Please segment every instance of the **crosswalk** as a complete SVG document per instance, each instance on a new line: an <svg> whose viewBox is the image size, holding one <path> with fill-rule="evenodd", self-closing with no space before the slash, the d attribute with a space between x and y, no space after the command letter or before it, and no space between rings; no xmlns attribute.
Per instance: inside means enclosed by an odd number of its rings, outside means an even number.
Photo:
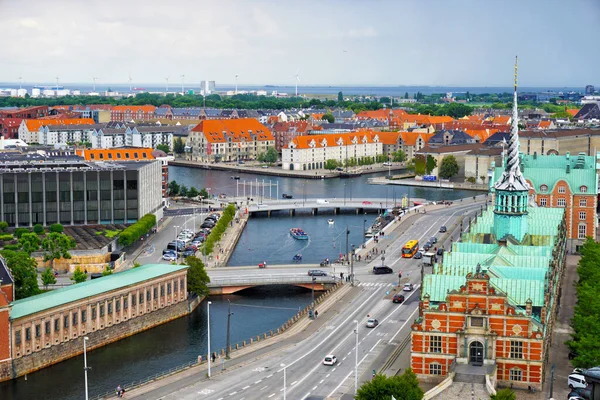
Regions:
<svg viewBox="0 0 600 400"><path fill-rule="evenodd" d="M387 287L393 287L397 286L397 285L393 283L377 282L361 282L357 285L361 287L376 289L374 288Z"/></svg>

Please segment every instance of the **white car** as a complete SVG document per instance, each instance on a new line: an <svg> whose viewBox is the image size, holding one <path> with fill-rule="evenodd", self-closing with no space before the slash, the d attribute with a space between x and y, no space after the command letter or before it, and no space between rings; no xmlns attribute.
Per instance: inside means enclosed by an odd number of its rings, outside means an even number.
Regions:
<svg viewBox="0 0 600 400"><path fill-rule="evenodd" d="M568 377L568 387L572 389L577 388L586 388L587 384L583 375L579 374L570 374Z"/></svg>
<svg viewBox="0 0 600 400"><path fill-rule="evenodd" d="M162 257L163 260L168 261L176 261L177 259L176 255L173 253L165 253Z"/></svg>
<svg viewBox="0 0 600 400"><path fill-rule="evenodd" d="M390 162L384 162L383 165L384 167L388 166L392 166L392 163Z"/></svg>
<svg viewBox="0 0 600 400"><path fill-rule="evenodd" d="M411 283L405 283L403 287L403 291L408 292L413 290L414 289L414 285Z"/></svg>
<svg viewBox="0 0 600 400"><path fill-rule="evenodd" d="M335 355L327 355L324 359L323 364L326 365L332 366L336 364L337 363L337 359Z"/></svg>

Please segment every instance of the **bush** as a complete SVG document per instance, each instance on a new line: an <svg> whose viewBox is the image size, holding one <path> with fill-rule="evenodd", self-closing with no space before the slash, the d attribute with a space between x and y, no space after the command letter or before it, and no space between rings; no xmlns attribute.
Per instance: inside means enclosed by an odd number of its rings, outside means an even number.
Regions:
<svg viewBox="0 0 600 400"><path fill-rule="evenodd" d="M36 224L33 229L34 233L40 235L44 233L44 227L40 224Z"/></svg>
<svg viewBox="0 0 600 400"><path fill-rule="evenodd" d="M4 250L15 250L15 251L20 249L20 246L17 244L8 244L4 246Z"/></svg>
<svg viewBox="0 0 600 400"><path fill-rule="evenodd" d="M21 227L22 228L16 228L14 234L15 237L19 238L25 233L30 233L29 229Z"/></svg>
<svg viewBox="0 0 600 400"><path fill-rule="evenodd" d="M155 226L156 222L156 216L152 214L147 214L135 223L136 224L131 225L122 231L118 239L118 243L123 246L128 246L134 243L141 237L147 233Z"/></svg>
<svg viewBox="0 0 600 400"><path fill-rule="evenodd" d="M0 235L0 240L3 241L10 241L14 239L13 235L9 234L4 234Z"/></svg>
<svg viewBox="0 0 600 400"><path fill-rule="evenodd" d="M235 204L229 204L223 212L223 214L208 236L200 249L201 254L209 255L213 252L214 244L218 242L225 231L227 227L234 217L236 212Z"/></svg>
<svg viewBox="0 0 600 400"><path fill-rule="evenodd" d="M474 184L476 183L476 178L474 177L469 177L468 179L467 177L467 182Z"/></svg>
<svg viewBox="0 0 600 400"><path fill-rule="evenodd" d="M50 226L49 231L55 233L62 233L64 232L64 228L62 224L58 224L58 223Z"/></svg>
<svg viewBox="0 0 600 400"><path fill-rule="evenodd" d="M8 223L5 221L0 221L0 231L5 232L8 227Z"/></svg>

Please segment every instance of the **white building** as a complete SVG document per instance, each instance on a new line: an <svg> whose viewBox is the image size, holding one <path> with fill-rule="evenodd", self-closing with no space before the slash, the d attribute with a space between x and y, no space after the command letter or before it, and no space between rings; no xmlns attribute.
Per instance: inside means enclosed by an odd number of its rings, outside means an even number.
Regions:
<svg viewBox="0 0 600 400"><path fill-rule="evenodd" d="M89 138L93 148L110 148L128 146L154 148L161 144L167 145L172 151L175 132L183 129L179 126L133 126L135 127L113 128L107 128L95 129Z"/></svg>
<svg viewBox="0 0 600 400"><path fill-rule="evenodd" d="M92 137L94 132L102 127L101 125L49 125L47 126L42 126L38 132L38 139L36 142L43 145L68 144L72 143L91 142Z"/></svg>
<svg viewBox="0 0 600 400"><path fill-rule="evenodd" d="M376 132L353 132L355 133L332 134L301 136L297 136L286 146L282 150L282 168L285 170L305 170L320 169L324 168L326 161L332 159L342 164L347 160L359 160L367 158L373 159L378 155L383 154L383 146Z"/></svg>

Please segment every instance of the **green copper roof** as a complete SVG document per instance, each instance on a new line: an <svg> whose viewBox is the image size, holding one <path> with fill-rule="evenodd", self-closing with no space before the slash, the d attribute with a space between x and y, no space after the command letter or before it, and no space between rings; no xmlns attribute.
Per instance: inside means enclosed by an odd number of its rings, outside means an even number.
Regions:
<svg viewBox="0 0 600 400"><path fill-rule="evenodd" d="M48 309L94 296L119 289L188 268L186 265L153 264L149 264L111 275L70 286L12 302L11 307L10 318L13 320Z"/></svg>

